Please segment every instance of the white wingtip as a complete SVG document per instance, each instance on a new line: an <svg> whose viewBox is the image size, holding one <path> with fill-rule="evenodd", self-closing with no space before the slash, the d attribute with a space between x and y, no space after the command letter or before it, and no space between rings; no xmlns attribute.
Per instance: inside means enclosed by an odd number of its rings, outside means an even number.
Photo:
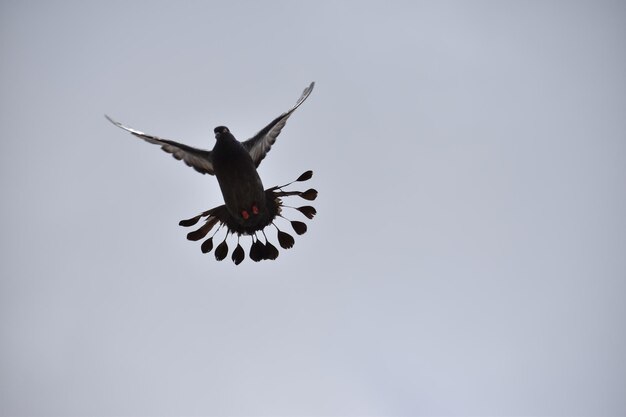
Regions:
<svg viewBox="0 0 626 417"><path fill-rule="evenodd" d="M114 120L109 116L105 114L105 118L113 124L119 127L120 123L115 121L116 120Z"/></svg>

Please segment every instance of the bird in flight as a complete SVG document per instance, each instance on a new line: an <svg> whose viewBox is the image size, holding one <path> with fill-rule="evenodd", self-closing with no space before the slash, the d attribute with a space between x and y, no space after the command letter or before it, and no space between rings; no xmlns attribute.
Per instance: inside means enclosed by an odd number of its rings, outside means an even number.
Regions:
<svg viewBox="0 0 626 417"><path fill-rule="evenodd" d="M235 264L240 264L246 256L240 241L241 236L246 235L251 237L249 256L255 262L262 260L275 260L280 252L268 239L265 232L265 227L274 226L280 246L285 249L293 247L295 241L292 235L279 229L275 222L279 216L289 222L296 233L300 235L307 231L307 225L300 221L286 219L283 214L283 208L294 208L310 220L316 215L315 207L307 205L299 207L284 206L282 197L296 196L311 201L315 200L317 192L314 188L303 191L287 191L283 189L296 182L303 182L312 178L312 171L307 171L290 183L265 189L257 171L259 165L269 151L291 115L308 97L316 84L312 82L304 91L294 106L286 112L277 117L250 139L239 143L226 126L219 126L214 129L216 141L212 151L195 148L170 140L147 134L124 125L105 115L108 120L115 125L150 143L158 145L166 152L172 154L175 159L184 161L190 167L203 174L214 175L217 179L224 200L224 204L203 212L192 218L178 222L182 226L189 227L194 225L204 218L204 224L198 229L188 233L187 238L194 241L202 240L217 226L213 234L201 244L202 253L209 253L213 248L213 239L220 229L224 228L226 232L224 238L217 246L214 253L217 260L222 261L228 254L227 237L232 234L237 236L237 244L231 257Z"/></svg>

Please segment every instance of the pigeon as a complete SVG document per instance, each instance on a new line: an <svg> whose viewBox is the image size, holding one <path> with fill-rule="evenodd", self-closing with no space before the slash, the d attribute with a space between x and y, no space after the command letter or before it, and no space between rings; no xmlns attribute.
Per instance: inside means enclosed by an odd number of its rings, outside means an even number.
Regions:
<svg viewBox="0 0 626 417"><path fill-rule="evenodd" d="M237 244L231 257L235 264L240 264L245 259L245 252L240 242L241 236L251 236L249 256L252 261L273 260L278 257L279 251L268 239L264 229L269 226L275 227L279 244L284 250L294 246L295 241L292 235L279 229L275 222L279 217L288 221L296 234L301 235L307 231L307 225L301 221L288 219L282 214L284 208L295 209L309 219L313 219L317 212L315 208L309 205L299 207L285 206L282 201L284 197L297 196L305 200L312 201L317 198L317 190L311 188L305 191L288 191L284 189L296 182L308 181L313 175L312 171L306 171L295 180L283 185L265 189L257 170L258 166L270 150L291 115L310 95L316 83L311 82L291 109L277 117L250 139L241 142L237 140L226 126L219 126L214 129L216 143L211 151L196 148L174 141L147 134L122 124L105 115L108 120L116 126L150 143L158 145L177 160L181 160L201 174L207 174L216 176L224 200L224 204L203 212L196 216L179 222L180 226L191 227L204 218L204 224L198 229L188 233L187 240L195 241L203 239L218 225L214 233L201 244L201 251L208 254L213 248L213 239L220 229L226 229L225 236L215 249L214 254L218 261L225 259L228 254L227 238L231 235L237 235Z"/></svg>

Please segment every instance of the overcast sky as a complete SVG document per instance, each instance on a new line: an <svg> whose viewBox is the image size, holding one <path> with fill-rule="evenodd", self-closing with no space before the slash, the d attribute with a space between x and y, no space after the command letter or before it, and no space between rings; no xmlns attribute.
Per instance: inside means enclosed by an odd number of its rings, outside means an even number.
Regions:
<svg viewBox="0 0 626 417"><path fill-rule="evenodd" d="M0 338L0 414L5 416L274 415L626 415L626 6L620 1L550 1L342 2L4 1L0 2L0 185L1 189ZM178 221L223 203L215 177L204 176L105 121L104 113L143 131L207 149L214 147L213 127L226 124L238 139L247 139L293 104L310 81L317 81L312 95L292 116L259 170L266 187L284 183L310 168L316 173L309 184L319 190L318 213L303 236L274 262L217 262L187 238Z"/></svg>

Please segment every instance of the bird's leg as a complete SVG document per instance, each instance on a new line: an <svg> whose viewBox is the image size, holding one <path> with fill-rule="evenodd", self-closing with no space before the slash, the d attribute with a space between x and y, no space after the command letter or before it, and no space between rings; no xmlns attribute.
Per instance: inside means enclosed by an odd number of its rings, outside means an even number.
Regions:
<svg viewBox="0 0 626 417"><path fill-rule="evenodd" d="M260 211L256 203L253 203L251 207L251 213L254 215L258 215ZM250 212L244 209L245 210L241 210L241 216L244 220L248 220L250 217Z"/></svg>

